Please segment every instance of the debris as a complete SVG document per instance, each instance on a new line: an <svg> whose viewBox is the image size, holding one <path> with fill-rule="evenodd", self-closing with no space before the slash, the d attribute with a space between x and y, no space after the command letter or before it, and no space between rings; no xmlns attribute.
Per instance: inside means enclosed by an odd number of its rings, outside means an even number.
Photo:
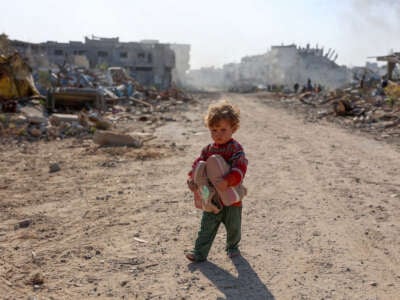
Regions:
<svg viewBox="0 0 400 300"><path fill-rule="evenodd" d="M2 103L2 112L15 113L17 110L17 101L13 100L9 100Z"/></svg>
<svg viewBox="0 0 400 300"><path fill-rule="evenodd" d="M47 123L47 119L45 116L43 111L39 108L35 106L25 106L20 109L23 114L25 115L28 120L29 123L38 124Z"/></svg>
<svg viewBox="0 0 400 300"><path fill-rule="evenodd" d="M111 131L103 131L97 130L94 134L93 139L94 143L95 143L102 146L106 145L111 146L129 146L137 148L140 148L142 145L142 140L138 138L136 138L126 134L113 132Z"/></svg>
<svg viewBox="0 0 400 300"><path fill-rule="evenodd" d="M40 137L42 134L42 132L39 128L33 127L29 129L29 134L30 132L31 136L36 137Z"/></svg>
<svg viewBox="0 0 400 300"><path fill-rule="evenodd" d="M105 111L106 107L104 97L99 89L91 88L64 88L58 87L52 89L48 92L46 105L48 109L52 111L61 106L74 107L80 109L88 106Z"/></svg>
<svg viewBox="0 0 400 300"><path fill-rule="evenodd" d="M92 122L95 126L97 129L103 130L107 130L111 128L112 124L108 121L103 118L102 118L98 115L94 114L90 114L88 117L88 120Z"/></svg>
<svg viewBox="0 0 400 300"><path fill-rule="evenodd" d="M59 125L63 122L67 122L71 123L74 122L78 123L79 119L78 120L78 115L70 114L60 114L56 113L58 114L52 114L49 120L52 125Z"/></svg>
<svg viewBox="0 0 400 300"><path fill-rule="evenodd" d="M146 241L146 240L135 237L134 236L134 240L135 240L141 243L148 243L148 241Z"/></svg>
<svg viewBox="0 0 400 300"><path fill-rule="evenodd" d="M44 282L44 275L43 277L42 273L38 272L36 273L31 277L30 282L33 285L39 285L39 286L43 284Z"/></svg>
<svg viewBox="0 0 400 300"><path fill-rule="evenodd" d="M347 100L339 100L335 102L334 101L333 106L334 110L336 114L336 115L341 116L349 114L352 109L351 110L351 105L349 101Z"/></svg>
<svg viewBox="0 0 400 300"><path fill-rule="evenodd" d="M376 282L370 282L369 284L374 287L378 286L378 283Z"/></svg>
<svg viewBox="0 0 400 300"><path fill-rule="evenodd" d="M21 228L25 228L29 227L32 223L32 220L30 219L26 219L24 220L23 220L14 225L14 229L16 230Z"/></svg>
<svg viewBox="0 0 400 300"><path fill-rule="evenodd" d="M131 97L129 97L129 100L136 102L143 105L147 106L151 108L151 110L154 110L153 105L145 101Z"/></svg>
<svg viewBox="0 0 400 300"><path fill-rule="evenodd" d="M51 165L50 163L49 169L49 173L52 173L60 171L61 169L58 163L52 163Z"/></svg>
<svg viewBox="0 0 400 300"><path fill-rule="evenodd" d="M8 100L13 100L25 97L36 96L40 95L38 91L35 86L31 72L31 68L21 56L16 51L14 54L7 56L0 55L0 102Z"/></svg>

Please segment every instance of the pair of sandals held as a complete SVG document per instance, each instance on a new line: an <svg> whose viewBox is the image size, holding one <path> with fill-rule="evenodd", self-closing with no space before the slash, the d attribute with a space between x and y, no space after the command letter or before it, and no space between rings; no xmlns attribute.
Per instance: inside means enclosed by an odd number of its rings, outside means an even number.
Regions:
<svg viewBox="0 0 400 300"><path fill-rule="evenodd" d="M229 206L242 200L247 193L246 189L241 183L238 185L233 187L229 187L224 191L220 190L216 188L218 182L222 181L224 176L230 171L230 167L226 161L219 155L213 155L205 161L200 161L195 168L193 175L193 179L198 188L194 194L195 207L203 210L207 212L212 212L216 214L220 212L222 208L221 201L224 206Z"/></svg>

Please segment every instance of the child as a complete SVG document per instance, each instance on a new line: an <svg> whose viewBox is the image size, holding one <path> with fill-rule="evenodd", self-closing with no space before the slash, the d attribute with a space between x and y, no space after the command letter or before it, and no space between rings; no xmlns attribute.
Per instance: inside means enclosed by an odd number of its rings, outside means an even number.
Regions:
<svg viewBox="0 0 400 300"><path fill-rule="evenodd" d="M204 121L210 131L211 137L214 142L203 148L200 156L194 162L187 182L190 190L195 193L195 199L201 196L200 205L195 206L203 209L201 225L193 251L185 255L191 262L198 262L206 260L210 249L220 224L223 223L227 231L226 252L230 258L240 255L238 247L241 237L241 225L242 199L246 193L246 189L241 185L247 169L247 161L242 146L231 136L239 129L240 113L237 108L225 101L209 107Z"/></svg>

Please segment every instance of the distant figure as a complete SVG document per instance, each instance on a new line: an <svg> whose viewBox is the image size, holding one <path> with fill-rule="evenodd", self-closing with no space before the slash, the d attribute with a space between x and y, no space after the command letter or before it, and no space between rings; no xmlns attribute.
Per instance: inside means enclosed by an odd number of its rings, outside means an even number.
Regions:
<svg viewBox="0 0 400 300"><path fill-rule="evenodd" d="M360 81L360 85L359 88L362 89L364 88L365 80L366 76L367 75L363 74Z"/></svg>
<svg viewBox="0 0 400 300"><path fill-rule="evenodd" d="M296 82L294 85L294 93L297 93L299 89L299 84Z"/></svg>
<svg viewBox="0 0 400 300"><path fill-rule="evenodd" d="M312 79L308 78L307 83L307 91L313 91L313 86L312 85L311 80Z"/></svg>
<svg viewBox="0 0 400 300"><path fill-rule="evenodd" d="M385 88L388 86L388 81L386 77L387 76L382 76L381 86L383 90Z"/></svg>

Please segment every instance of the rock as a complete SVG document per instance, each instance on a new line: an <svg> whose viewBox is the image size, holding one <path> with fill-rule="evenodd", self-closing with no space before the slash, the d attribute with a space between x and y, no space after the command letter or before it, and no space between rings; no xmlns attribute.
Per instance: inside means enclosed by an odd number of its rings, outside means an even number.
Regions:
<svg viewBox="0 0 400 300"><path fill-rule="evenodd" d="M129 146L133 147L138 148L142 146L142 140L138 138L135 138L129 135L125 134L108 131L101 131L97 130L94 134L93 138L93 142L99 145L120 146Z"/></svg>
<svg viewBox="0 0 400 300"><path fill-rule="evenodd" d="M44 279L43 275L39 272L36 273L32 276L30 281L32 285L42 285L44 283Z"/></svg>
<svg viewBox="0 0 400 300"><path fill-rule="evenodd" d="M28 119L23 115L20 115L18 116L12 120L15 124L20 125L22 125L28 123Z"/></svg>
<svg viewBox="0 0 400 300"><path fill-rule="evenodd" d="M322 234L318 231L314 231L313 234L313 236L319 236Z"/></svg>
<svg viewBox="0 0 400 300"><path fill-rule="evenodd" d="M52 173L60 171L61 169L58 163L52 163L51 165L50 163L49 169L49 173Z"/></svg>
<svg viewBox="0 0 400 300"><path fill-rule="evenodd" d="M35 124L47 123L47 119L44 115L43 111L35 107L29 106L25 106L27 107L23 107L20 109L22 113L26 116L29 122Z"/></svg>
<svg viewBox="0 0 400 300"><path fill-rule="evenodd" d="M50 139L55 139L61 135L61 131L59 127L52 126L47 128L47 134Z"/></svg>
<svg viewBox="0 0 400 300"><path fill-rule="evenodd" d="M75 122L77 123L79 122L79 118L78 115L68 114L52 114L49 120L52 125L57 125L62 123L63 122L67 122L71 123Z"/></svg>
<svg viewBox="0 0 400 300"><path fill-rule="evenodd" d="M32 128L30 128L29 131L30 135L34 137L40 137L42 135L42 131L38 128L34 127Z"/></svg>
<svg viewBox="0 0 400 300"><path fill-rule="evenodd" d="M15 223L14 229L16 230L22 228L26 228L30 226L32 222L32 220L30 219L27 219L20 221L16 224Z"/></svg>
<svg viewBox="0 0 400 300"><path fill-rule="evenodd" d="M92 114L90 115L89 116L89 121L93 123L97 129L106 130L110 129L112 125L109 121L104 119L97 115Z"/></svg>

